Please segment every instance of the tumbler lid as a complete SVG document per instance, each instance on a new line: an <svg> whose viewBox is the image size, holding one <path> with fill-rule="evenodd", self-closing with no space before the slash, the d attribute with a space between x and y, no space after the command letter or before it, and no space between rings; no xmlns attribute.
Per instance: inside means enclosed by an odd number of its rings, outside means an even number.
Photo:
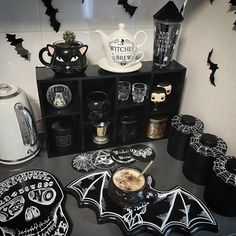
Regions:
<svg viewBox="0 0 236 236"><path fill-rule="evenodd" d="M212 134L207 133L203 133L205 134L202 134L200 141L203 145L211 147L213 147L217 146L217 142L218 140L216 136Z"/></svg>
<svg viewBox="0 0 236 236"><path fill-rule="evenodd" d="M180 22L184 19L182 15L180 13L178 9L173 1L169 1L168 3L161 8L158 12L154 14L153 18L157 20L168 22Z"/></svg>
<svg viewBox="0 0 236 236"><path fill-rule="evenodd" d="M190 115L182 115L181 118L181 122L185 125L193 126L196 122L196 118Z"/></svg>

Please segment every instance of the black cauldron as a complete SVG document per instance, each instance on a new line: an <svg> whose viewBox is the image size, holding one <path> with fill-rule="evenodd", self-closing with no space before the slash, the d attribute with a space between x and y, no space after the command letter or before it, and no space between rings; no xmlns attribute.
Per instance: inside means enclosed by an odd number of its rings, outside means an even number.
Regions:
<svg viewBox="0 0 236 236"><path fill-rule="evenodd" d="M157 192L153 190L147 185L146 176L144 175L139 176L141 172L142 171L135 167L120 167L114 171L111 177L108 188L108 193L111 199L116 203L122 207L133 207L143 203L143 202L155 200L157 196Z"/></svg>

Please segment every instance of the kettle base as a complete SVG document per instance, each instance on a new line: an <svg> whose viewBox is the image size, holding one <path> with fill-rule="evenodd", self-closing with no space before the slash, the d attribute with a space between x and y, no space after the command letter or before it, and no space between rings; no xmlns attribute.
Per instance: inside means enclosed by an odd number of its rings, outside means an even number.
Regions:
<svg viewBox="0 0 236 236"><path fill-rule="evenodd" d="M39 147L32 155L22 158L14 160L6 160L0 159L0 164L8 165L12 165L21 164L30 160L36 156L39 152L40 150L40 145Z"/></svg>

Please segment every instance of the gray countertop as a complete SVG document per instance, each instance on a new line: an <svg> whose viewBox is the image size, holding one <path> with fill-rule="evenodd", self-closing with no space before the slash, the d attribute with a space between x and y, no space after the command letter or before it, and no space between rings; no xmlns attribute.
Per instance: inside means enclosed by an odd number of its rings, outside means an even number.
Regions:
<svg viewBox="0 0 236 236"><path fill-rule="evenodd" d="M192 183L185 178L182 172L182 168L183 162L173 158L166 152L167 140L166 139L145 143L153 148L157 154L154 162L148 172L152 175L155 180L155 188L159 190L169 190L178 185L187 190L199 198L204 202L203 195L204 187ZM41 169L49 172L59 179L63 187L64 187L80 176L84 174L73 169L71 163L75 155L52 158L48 158L45 148L43 146L38 156L23 164L11 166L0 165L0 181L1 181L10 176L26 170ZM65 207L73 225L71 236L90 236L94 235L101 236L119 236L123 235L120 229L116 224L112 223L98 224L95 213L94 211L88 208L78 208L77 200L72 195L66 195L65 203ZM236 236L236 217L223 217L211 211L215 217L219 226L219 232L215 233L203 230L195 233L196 236ZM134 165L141 168L145 167L146 163L136 161ZM141 233L140 236L148 236L148 233ZM168 235L183 235L178 233L171 233Z"/></svg>

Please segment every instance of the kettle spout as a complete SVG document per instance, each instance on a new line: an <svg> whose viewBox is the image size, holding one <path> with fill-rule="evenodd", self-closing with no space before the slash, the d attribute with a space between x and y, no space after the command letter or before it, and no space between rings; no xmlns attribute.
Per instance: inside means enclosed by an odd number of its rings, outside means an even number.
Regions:
<svg viewBox="0 0 236 236"><path fill-rule="evenodd" d="M95 30L95 32L99 34L104 45L108 42L108 37L105 33L100 30Z"/></svg>

